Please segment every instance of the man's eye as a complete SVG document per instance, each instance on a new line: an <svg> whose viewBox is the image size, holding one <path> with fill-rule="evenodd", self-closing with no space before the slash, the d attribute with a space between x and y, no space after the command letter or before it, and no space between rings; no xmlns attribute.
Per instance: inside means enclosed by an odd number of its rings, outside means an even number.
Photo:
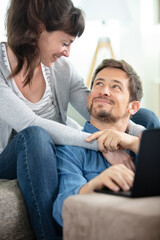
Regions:
<svg viewBox="0 0 160 240"><path fill-rule="evenodd" d="M67 43L63 42L63 46L64 46L68 47L70 43Z"/></svg>
<svg viewBox="0 0 160 240"><path fill-rule="evenodd" d="M113 88L120 89L122 89L117 85L113 85Z"/></svg>
<svg viewBox="0 0 160 240"><path fill-rule="evenodd" d="M96 85L102 86L103 85L102 82L96 82L95 86Z"/></svg>

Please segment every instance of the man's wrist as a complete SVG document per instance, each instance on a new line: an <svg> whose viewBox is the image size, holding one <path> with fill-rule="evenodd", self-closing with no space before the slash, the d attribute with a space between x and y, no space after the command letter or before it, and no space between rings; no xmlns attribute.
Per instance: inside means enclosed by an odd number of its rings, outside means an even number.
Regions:
<svg viewBox="0 0 160 240"><path fill-rule="evenodd" d="M93 178L93 179L88 182L88 183L83 186L82 187L79 192L79 194L93 193L92 192L94 191L95 187L95 182L94 184L95 178Z"/></svg>

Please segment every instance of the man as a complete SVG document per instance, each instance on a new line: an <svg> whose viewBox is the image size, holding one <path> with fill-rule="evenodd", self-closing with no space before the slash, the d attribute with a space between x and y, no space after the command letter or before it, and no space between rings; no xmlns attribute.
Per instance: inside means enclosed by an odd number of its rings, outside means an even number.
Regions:
<svg viewBox="0 0 160 240"><path fill-rule="evenodd" d="M97 137L99 148L103 153L78 147L68 146L57 146L57 162L59 178L59 193L53 207L53 215L57 222L62 226L62 220L61 215L63 202L68 197L75 194L91 193L96 189L100 189L106 186L114 191L118 191L122 189L125 191L129 190L133 183L134 175L133 171L122 164L118 164L113 166L106 160L108 152L111 152L120 149L127 149L137 154L138 152L140 139L136 136L130 135L129 122L130 116L136 113L140 107L140 101L142 97L142 87L140 79L131 66L124 61L119 61L111 59L105 59L102 63L96 70L92 82L92 89L88 99L88 109L91 115L91 121L86 123L84 127L84 131L94 134L89 137L86 141L90 142Z"/></svg>

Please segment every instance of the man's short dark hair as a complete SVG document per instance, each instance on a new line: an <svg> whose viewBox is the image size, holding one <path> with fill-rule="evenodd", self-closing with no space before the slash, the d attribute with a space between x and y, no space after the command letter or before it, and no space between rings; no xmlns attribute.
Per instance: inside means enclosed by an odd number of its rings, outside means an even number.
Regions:
<svg viewBox="0 0 160 240"><path fill-rule="evenodd" d="M121 69L122 70L128 75L129 79L129 87L130 97L130 101L140 101L143 95L142 84L140 78L132 67L132 66L128 64L128 63L123 60L109 59L104 59L101 64L97 67L93 75L91 85L91 89L92 87L97 74L103 69L108 67Z"/></svg>

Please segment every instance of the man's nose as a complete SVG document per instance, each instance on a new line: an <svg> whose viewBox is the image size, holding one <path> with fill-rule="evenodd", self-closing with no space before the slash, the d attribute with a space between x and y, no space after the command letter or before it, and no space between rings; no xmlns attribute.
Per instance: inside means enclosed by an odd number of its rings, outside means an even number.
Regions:
<svg viewBox="0 0 160 240"><path fill-rule="evenodd" d="M104 95L110 96L111 94L111 93L110 89L108 85L104 86L103 85L103 89L102 87L100 92L103 96Z"/></svg>
<svg viewBox="0 0 160 240"><path fill-rule="evenodd" d="M68 57L69 57L70 53L70 46L66 46L64 50L63 51L63 56Z"/></svg>

